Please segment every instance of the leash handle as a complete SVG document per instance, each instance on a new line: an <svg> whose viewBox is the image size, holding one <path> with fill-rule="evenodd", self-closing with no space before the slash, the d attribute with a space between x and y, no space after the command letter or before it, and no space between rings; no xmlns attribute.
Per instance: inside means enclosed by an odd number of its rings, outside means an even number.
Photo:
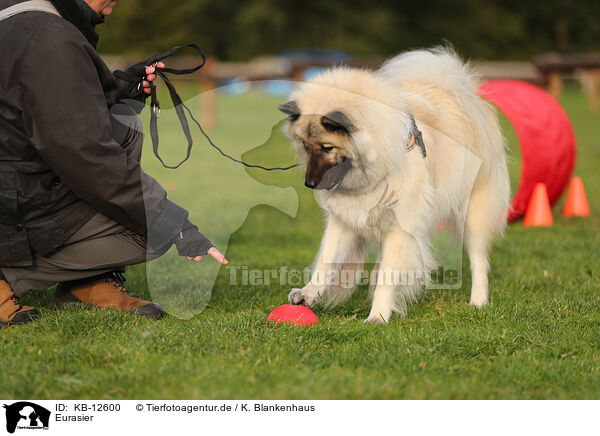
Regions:
<svg viewBox="0 0 600 436"><path fill-rule="evenodd" d="M197 66L192 68L186 69L176 69L165 67L156 69L171 74L181 75L190 74L195 72L202 68L206 64L207 58L205 54L202 50L197 44L193 43L183 45L174 47L162 53L153 56L144 61L144 65L150 65L155 64L167 58L173 56L177 52L183 49L188 48L192 48L202 57L202 62Z"/></svg>

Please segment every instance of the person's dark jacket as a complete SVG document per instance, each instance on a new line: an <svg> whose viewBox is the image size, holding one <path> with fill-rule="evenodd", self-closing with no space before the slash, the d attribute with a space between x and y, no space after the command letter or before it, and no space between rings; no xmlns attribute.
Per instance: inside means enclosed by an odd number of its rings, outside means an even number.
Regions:
<svg viewBox="0 0 600 436"><path fill-rule="evenodd" d="M82 227L97 211L137 233L147 237L150 247L160 252L169 246L187 222L188 212L166 199L166 191L156 181L141 170L139 162L129 158L121 146L112 139L108 107L115 102L118 92L116 80L96 51L97 35L86 21L73 0L51 0L64 18L43 12L26 12L0 22L0 219L0 266L31 266L34 253L48 257L61 248L70 236ZM16 4L20 0L0 0L0 10Z"/></svg>

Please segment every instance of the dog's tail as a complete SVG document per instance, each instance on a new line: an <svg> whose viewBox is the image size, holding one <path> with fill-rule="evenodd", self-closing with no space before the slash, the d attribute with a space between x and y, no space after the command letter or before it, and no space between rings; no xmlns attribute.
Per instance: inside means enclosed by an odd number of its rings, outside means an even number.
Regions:
<svg viewBox="0 0 600 436"><path fill-rule="evenodd" d="M387 61L380 69L380 74L395 81L417 81L426 82L443 89L463 95L476 94L481 81L480 75L474 71L468 63L462 61L453 49L447 46L440 46L429 49L414 50L403 53Z"/></svg>
<svg viewBox="0 0 600 436"><path fill-rule="evenodd" d="M410 82L424 82L448 92L453 97L473 129L474 136L472 140L478 143L477 151L481 154L483 176L492 184L497 201L494 213L498 218L505 217L508 209L510 197L510 186L507 174L505 155L505 142L501 132L496 111L491 104L482 99L477 92L482 81L481 76L474 70L469 63L461 60L451 47L437 47L432 49L410 51L399 55L391 59L383 65L379 72L382 77L395 83ZM499 226L499 231L504 226Z"/></svg>
<svg viewBox="0 0 600 436"><path fill-rule="evenodd" d="M400 84L406 82L421 82L443 90L453 96L456 102L475 130L476 140L479 142L483 141L483 149L492 151L492 156L496 156L498 151L502 151L503 143L501 135L495 135L492 130L499 132L499 128L491 129L490 122L489 112L493 113L490 106L478 94L478 90L481 83L481 76L466 62L462 61L452 48L443 46L425 50L414 50L399 55L386 62L379 71L379 75L391 82ZM487 160L488 156L482 156L482 160Z"/></svg>

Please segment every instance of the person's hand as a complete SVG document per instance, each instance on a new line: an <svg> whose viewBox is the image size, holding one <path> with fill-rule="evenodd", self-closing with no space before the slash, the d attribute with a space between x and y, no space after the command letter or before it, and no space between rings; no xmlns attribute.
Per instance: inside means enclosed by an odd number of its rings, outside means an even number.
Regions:
<svg viewBox="0 0 600 436"><path fill-rule="evenodd" d="M207 253L220 263L224 265L228 264L228 260L214 246L211 241L206 238L203 234L199 232L197 227L188 221L184 226L175 241L175 244L179 255L186 258L197 262L201 261Z"/></svg>
<svg viewBox="0 0 600 436"><path fill-rule="evenodd" d="M207 253L220 263L224 265L228 265L228 261L222 253L220 253L216 247L213 247L209 249ZM200 262L203 258L203 256L197 256L195 257L183 256L187 259L192 260L196 262Z"/></svg>
<svg viewBox="0 0 600 436"><path fill-rule="evenodd" d="M151 93L150 82L153 82L156 78L156 74L154 74L155 72L156 67L163 68L166 66L163 62L158 62L158 63L148 66L145 67L146 76L146 80L142 80L142 85L146 94L150 94Z"/></svg>

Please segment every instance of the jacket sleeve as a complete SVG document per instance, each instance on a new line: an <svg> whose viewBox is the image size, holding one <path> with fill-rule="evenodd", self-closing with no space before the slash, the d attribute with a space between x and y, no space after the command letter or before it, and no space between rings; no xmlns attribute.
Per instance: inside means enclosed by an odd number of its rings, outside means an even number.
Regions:
<svg viewBox="0 0 600 436"><path fill-rule="evenodd" d="M136 160L128 157L123 148L113 140L109 113L98 71L98 58L93 47L85 42L75 29L67 29L61 32L43 29L33 36L23 59L19 76L23 102L23 117L30 140L42 158L65 184L79 197L93 206L101 213L137 233L147 237L149 245L157 252L168 248L187 221L188 212L167 199L165 191L156 180L144 173Z"/></svg>

